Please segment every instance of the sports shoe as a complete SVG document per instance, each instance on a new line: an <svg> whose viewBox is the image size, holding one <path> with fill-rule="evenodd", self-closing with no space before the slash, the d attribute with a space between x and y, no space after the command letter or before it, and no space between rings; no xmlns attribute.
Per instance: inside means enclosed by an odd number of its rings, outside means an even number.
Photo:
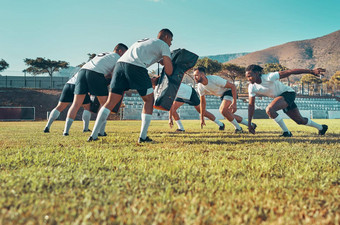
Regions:
<svg viewBox="0 0 340 225"><path fill-rule="evenodd" d="M235 129L235 133L234 131L235 134L242 133L243 133L243 129L241 128L239 129Z"/></svg>
<svg viewBox="0 0 340 225"><path fill-rule="evenodd" d="M104 134L102 134L98 133L98 136L104 136L102 137L107 136L107 134L105 131Z"/></svg>
<svg viewBox="0 0 340 225"><path fill-rule="evenodd" d="M69 136L69 134L67 133L63 133L63 136Z"/></svg>
<svg viewBox="0 0 340 225"><path fill-rule="evenodd" d="M328 129L328 126L326 125L322 125L323 129L321 130L319 130L319 135L324 135Z"/></svg>
<svg viewBox="0 0 340 225"><path fill-rule="evenodd" d="M99 138L94 139L92 138L94 137L90 136L87 141L88 142L97 141L98 139Z"/></svg>
<svg viewBox="0 0 340 225"><path fill-rule="evenodd" d="M224 122L222 126L219 126L219 130L221 130L221 131L225 130L225 125Z"/></svg>
<svg viewBox="0 0 340 225"><path fill-rule="evenodd" d="M176 132L185 132L185 130L179 129L177 129Z"/></svg>
<svg viewBox="0 0 340 225"><path fill-rule="evenodd" d="M138 143L150 142L154 141L148 137L147 137L144 139L143 139L140 137L139 136Z"/></svg>
<svg viewBox="0 0 340 225"><path fill-rule="evenodd" d="M293 136L291 132L289 131L285 131L287 132L283 132L281 136L280 134L280 137L292 137Z"/></svg>
<svg viewBox="0 0 340 225"><path fill-rule="evenodd" d="M46 127L45 126L44 133L49 133L49 129L50 128Z"/></svg>
<svg viewBox="0 0 340 225"><path fill-rule="evenodd" d="M257 125L255 123L251 123L254 124L252 126L255 131L257 127Z"/></svg>
<svg viewBox="0 0 340 225"><path fill-rule="evenodd" d="M84 132L91 132L91 130L89 129L85 130L82 131Z"/></svg>

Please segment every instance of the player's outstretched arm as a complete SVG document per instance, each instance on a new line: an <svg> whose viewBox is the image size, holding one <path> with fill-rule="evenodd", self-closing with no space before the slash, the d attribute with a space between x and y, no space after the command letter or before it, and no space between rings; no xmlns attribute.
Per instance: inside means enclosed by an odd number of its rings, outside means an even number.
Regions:
<svg viewBox="0 0 340 225"><path fill-rule="evenodd" d="M248 131L253 134L255 134L255 131L252 125L252 121L251 123L254 114L255 108L255 96L251 97L249 96L248 114Z"/></svg>
<svg viewBox="0 0 340 225"><path fill-rule="evenodd" d="M285 78L291 75L298 74L304 74L304 73L308 74L312 74L316 76L322 75L326 70L322 68L317 68L312 70L308 69L296 69L281 71L279 71L280 79Z"/></svg>

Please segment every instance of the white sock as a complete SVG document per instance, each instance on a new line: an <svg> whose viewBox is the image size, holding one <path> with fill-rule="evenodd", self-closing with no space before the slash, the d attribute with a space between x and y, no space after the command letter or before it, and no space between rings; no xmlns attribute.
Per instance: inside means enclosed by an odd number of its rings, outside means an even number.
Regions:
<svg viewBox="0 0 340 225"><path fill-rule="evenodd" d="M49 128L50 128L50 127L55 120L59 117L60 113L57 109L53 109L50 114L48 120L46 127Z"/></svg>
<svg viewBox="0 0 340 225"><path fill-rule="evenodd" d="M105 123L107 119L107 118L110 113L110 110L102 106L98 113L93 130L91 134L91 136L93 139L97 139L98 138L98 134L104 122Z"/></svg>
<svg viewBox="0 0 340 225"><path fill-rule="evenodd" d="M67 118L65 124L64 133L69 133L69 131L74 120L70 118Z"/></svg>
<svg viewBox="0 0 340 225"><path fill-rule="evenodd" d="M178 129L183 130L184 130L184 128L182 124L181 120L176 120L178 121L175 121L178 127Z"/></svg>
<svg viewBox="0 0 340 225"><path fill-rule="evenodd" d="M214 122L219 126L223 126L223 123L216 118L213 122Z"/></svg>
<svg viewBox="0 0 340 225"><path fill-rule="evenodd" d="M273 119L281 128L283 131L283 132L287 132L289 131L284 122L282 117L279 115L274 119Z"/></svg>
<svg viewBox="0 0 340 225"><path fill-rule="evenodd" d="M318 130L322 130L323 129L322 125L321 125L317 123L316 123L309 118L308 119L307 117L308 121L306 125L307 126L314 127L318 129Z"/></svg>
<svg viewBox="0 0 340 225"><path fill-rule="evenodd" d="M239 123L244 125L247 126L248 126L248 121L246 119L242 118L242 121Z"/></svg>
<svg viewBox="0 0 340 225"><path fill-rule="evenodd" d="M149 127L151 121L152 115L150 114L146 114L142 113L141 115L142 123L141 127L140 138L145 139L147 136L148 127Z"/></svg>
<svg viewBox="0 0 340 225"><path fill-rule="evenodd" d="M241 128L236 120L237 119L233 119L233 120L229 122L232 123L235 128L235 129L240 130Z"/></svg>
<svg viewBox="0 0 340 225"><path fill-rule="evenodd" d="M86 131L87 131L89 127L89 123L91 118L91 112L87 110L84 110L82 115L83 125L83 130Z"/></svg>
<svg viewBox="0 0 340 225"><path fill-rule="evenodd" d="M102 125L99 133L102 135L104 135L107 122L107 119Z"/></svg>

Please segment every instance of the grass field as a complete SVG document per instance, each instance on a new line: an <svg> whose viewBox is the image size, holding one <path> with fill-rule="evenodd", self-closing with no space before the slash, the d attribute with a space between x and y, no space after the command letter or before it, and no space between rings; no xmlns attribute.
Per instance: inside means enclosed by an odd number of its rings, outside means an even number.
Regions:
<svg viewBox="0 0 340 225"><path fill-rule="evenodd" d="M108 136L87 144L88 133L82 133L82 122L78 121L73 124L69 137L62 136L64 122L58 121L53 124L49 134L42 133L45 122L0 122L0 224L262 224L340 224L340 120L315 120L316 122L328 124L329 130L324 137L317 136L315 128L295 125L290 119L285 122L295 136L291 138L278 138L280 131L277 125L271 120L254 120L258 124L257 135L243 134L233 134L232 126L227 122L225 132L218 131L218 126L207 120L207 126L201 131L199 121L182 121L187 133L176 133L168 128L167 121L152 121L148 134L156 142L141 145L137 144L141 121L109 121L107 125Z"/></svg>

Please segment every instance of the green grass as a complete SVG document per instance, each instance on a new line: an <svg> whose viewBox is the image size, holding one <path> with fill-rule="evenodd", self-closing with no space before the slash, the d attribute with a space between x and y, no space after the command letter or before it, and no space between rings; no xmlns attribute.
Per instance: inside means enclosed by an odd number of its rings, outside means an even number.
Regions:
<svg viewBox="0 0 340 225"><path fill-rule="evenodd" d="M258 126L257 135L243 134L234 134L231 124L226 122L226 130L222 133L214 123L206 120L207 126L201 131L199 121L182 121L187 133L176 133L168 128L167 121L152 121L148 134L156 143L140 145L136 143L139 135L140 121L109 121L107 125L108 136L90 144L86 142L89 133L82 133L82 121L75 121L68 137L62 136L64 122L58 121L53 124L49 134L42 133L45 122L0 122L0 224L261 224L340 224L340 120L315 120L316 122L328 124L329 130L324 137L317 136L315 127L298 126L288 119L286 123L294 135L292 138L278 138L281 129L271 120L255 120Z"/></svg>

